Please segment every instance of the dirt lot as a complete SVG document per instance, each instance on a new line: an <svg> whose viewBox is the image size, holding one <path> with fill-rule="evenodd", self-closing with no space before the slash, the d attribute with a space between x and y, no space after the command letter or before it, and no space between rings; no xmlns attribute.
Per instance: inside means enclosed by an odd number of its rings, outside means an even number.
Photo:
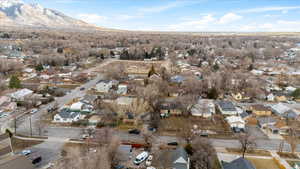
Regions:
<svg viewBox="0 0 300 169"><path fill-rule="evenodd" d="M159 128L158 132L163 135L175 135L183 129L190 128L194 128L195 124L196 125L198 126L198 130L207 130L212 131L217 133L209 136L210 137L232 138L233 134L227 123L224 121L223 117L219 115L214 115L213 119L209 119L194 117L176 117L174 116L164 119L161 120L160 128Z"/></svg>
<svg viewBox="0 0 300 169"><path fill-rule="evenodd" d="M250 150L246 152L246 155L263 156L271 156L270 152L269 151L261 150ZM242 154L240 149L232 148L226 148L227 151L231 153L238 154Z"/></svg>
<svg viewBox="0 0 300 169"><path fill-rule="evenodd" d="M21 151L29 147L31 147L38 144L42 143L44 141L36 141L22 140L12 137L11 141L12 143L13 151L16 152Z"/></svg>
<svg viewBox="0 0 300 169"><path fill-rule="evenodd" d="M277 152L278 155L283 158L294 159L299 159L299 158L296 154L283 152Z"/></svg>
<svg viewBox="0 0 300 169"><path fill-rule="evenodd" d="M247 158L255 167L257 169L280 169L273 159L269 159L255 158Z"/></svg>

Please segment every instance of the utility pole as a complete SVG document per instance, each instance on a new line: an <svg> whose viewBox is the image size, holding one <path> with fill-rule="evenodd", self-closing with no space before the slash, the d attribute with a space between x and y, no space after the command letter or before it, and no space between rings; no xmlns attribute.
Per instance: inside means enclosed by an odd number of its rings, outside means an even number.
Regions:
<svg viewBox="0 0 300 169"><path fill-rule="evenodd" d="M30 123L30 132L32 138L32 127L31 114L30 115L30 119L29 117Z"/></svg>
<svg viewBox="0 0 300 169"><path fill-rule="evenodd" d="M14 132L16 136L17 134L17 119L15 115L14 122Z"/></svg>

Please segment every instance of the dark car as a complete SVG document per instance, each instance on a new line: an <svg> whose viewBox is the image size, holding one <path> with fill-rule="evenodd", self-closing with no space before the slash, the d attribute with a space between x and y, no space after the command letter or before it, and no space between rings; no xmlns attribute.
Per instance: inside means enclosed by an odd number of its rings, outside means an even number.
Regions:
<svg viewBox="0 0 300 169"><path fill-rule="evenodd" d="M83 87L79 89L81 90L79 91L82 91L86 89Z"/></svg>
<svg viewBox="0 0 300 169"><path fill-rule="evenodd" d="M170 142L166 145L173 146L178 146L178 142Z"/></svg>
<svg viewBox="0 0 300 169"><path fill-rule="evenodd" d="M130 135L131 134L134 134L139 135L140 134L140 130L137 129L133 129L128 131Z"/></svg>

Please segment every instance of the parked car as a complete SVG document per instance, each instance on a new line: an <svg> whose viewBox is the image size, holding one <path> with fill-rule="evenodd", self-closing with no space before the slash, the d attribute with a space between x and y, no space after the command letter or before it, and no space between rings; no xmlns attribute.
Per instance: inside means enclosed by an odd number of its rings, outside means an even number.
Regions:
<svg viewBox="0 0 300 169"><path fill-rule="evenodd" d="M149 156L149 153L145 151L141 153L135 158L136 159L132 162L136 165L138 165L145 161Z"/></svg>
<svg viewBox="0 0 300 169"><path fill-rule="evenodd" d="M6 114L0 114L0 118L3 118L9 116Z"/></svg>
<svg viewBox="0 0 300 169"><path fill-rule="evenodd" d="M113 168L115 169L125 169L125 166L121 165L118 165Z"/></svg>
<svg viewBox="0 0 300 169"><path fill-rule="evenodd" d="M34 113L38 112L38 109L33 109L29 112L32 114L36 114Z"/></svg>
<svg viewBox="0 0 300 169"><path fill-rule="evenodd" d="M86 139L90 136L87 134L83 134L81 137L81 139Z"/></svg>
<svg viewBox="0 0 300 169"><path fill-rule="evenodd" d="M21 154L26 156L32 153L32 151L30 150L23 150L21 153Z"/></svg>
<svg viewBox="0 0 300 169"><path fill-rule="evenodd" d="M140 130L137 129L133 129L128 131L130 135L131 134L134 134L139 135L140 134Z"/></svg>
<svg viewBox="0 0 300 169"><path fill-rule="evenodd" d="M146 161L146 166L151 166L153 158L152 154L151 156L150 154Z"/></svg>
<svg viewBox="0 0 300 169"><path fill-rule="evenodd" d="M172 146L178 146L178 142L171 142L167 143L167 145Z"/></svg>

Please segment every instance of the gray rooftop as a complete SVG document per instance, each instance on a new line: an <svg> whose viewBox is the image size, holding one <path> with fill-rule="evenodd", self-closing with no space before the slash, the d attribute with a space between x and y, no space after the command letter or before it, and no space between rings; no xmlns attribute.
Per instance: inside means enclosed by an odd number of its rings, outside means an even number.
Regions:
<svg viewBox="0 0 300 169"><path fill-rule="evenodd" d="M68 109L62 109L59 113L59 115L63 118L73 118L77 116L77 115L81 115L80 114L79 112L73 112Z"/></svg>
<svg viewBox="0 0 300 169"><path fill-rule="evenodd" d="M172 156L173 165L173 169L187 169L187 164L185 163L180 162L179 158L180 160L181 158L187 162L188 162L188 157L187 152L183 149L185 148L180 147L178 148L177 149L173 151Z"/></svg>
<svg viewBox="0 0 300 169"><path fill-rule="evenodd" d="M276 123L277 120L272 117L261 117L257 119L260 125L271 123Z"/></svg>
<svg viewBox="0 0 300 169"><path fill-rule="evenodd" d="M223 111L237 111L235 106L234 106L232 102L228 101L219 101L218 104Z"/></svg>
<svg viewBox="0 0 300 169"><path fill-rule="evenodd" d="M225 164L223 166L224 169L256 169L248 160L241 157L237 159L232 161L232 162Z"/></svg>

